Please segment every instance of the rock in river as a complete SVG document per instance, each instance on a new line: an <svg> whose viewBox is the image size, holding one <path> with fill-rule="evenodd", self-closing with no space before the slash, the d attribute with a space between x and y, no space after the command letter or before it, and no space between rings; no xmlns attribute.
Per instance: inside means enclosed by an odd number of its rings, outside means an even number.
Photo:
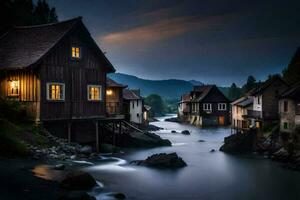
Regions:
<svg viewBox="0 0 300 200"><path fill-rule="evenodd" d="M190 135L190 131L186 130L184 130L180 133L186 135Z"/></svg>
<svg viewBox="0 0 300 200"><path fill-rule="evenodd" d="M96 182L93 177L89 174L85 172L79 171L75 171L77 172L72 172L67 175L65 179L61 181L60 186L60 188L67 190L88 190L92 188L96 185Z"/></svg>
<svg viewBox="0 0 300 200"><path fill-rule="evenodd" d="M175 153L165 154L167 153L162 153L158 154L155 154L149 157L145 160L139 160L130 162L139 165L152 167L163 168L181 168L187 166L187 164L183 161L184 160Z"/></svg>
<svg viewBox="0 0 300 200"><path fill-rule="evenodd" d="M65 165L63 164L58 164L54 166L54 169L57 170L64 170L65 169Z"/></svg>

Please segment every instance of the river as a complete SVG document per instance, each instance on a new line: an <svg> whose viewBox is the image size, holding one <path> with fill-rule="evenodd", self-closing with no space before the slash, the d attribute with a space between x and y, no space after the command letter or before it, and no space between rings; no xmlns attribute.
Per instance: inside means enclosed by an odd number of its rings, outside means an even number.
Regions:
<svg viewBox="0 0 300 200"><path fill-rule="evenodd" d="M245 200L300 200L300 173L283 169L279 164L271 161L262 157L251 156L232 155L217 151L222 144L224 137L230 135L230 128L198 128L193 126L171 122L167 122L163 121L165 117L161 117L158 122L152 122L155 125L165 129L157 132L162 138L169 139L173 145L172 147L162 147L150 149L125 151L126 153L113 155L104 157L106 161L96 165L86 168L94 177L102 182L104 190L120 192L126 194L127 199L134 200ZM188 166L184 168L176 170L164 170L130 165L129 162L133 160L144 159L153 154L164 152L166 153L175 152L186 162ZM190 130L192 135L183 135L179 133L171 133L171 130L181 131L186 129ZM102 194L96 199L110 199ZM214 153L209 151L213 149L217 150ZM199 142L200 139L206 142Z"/></svg>

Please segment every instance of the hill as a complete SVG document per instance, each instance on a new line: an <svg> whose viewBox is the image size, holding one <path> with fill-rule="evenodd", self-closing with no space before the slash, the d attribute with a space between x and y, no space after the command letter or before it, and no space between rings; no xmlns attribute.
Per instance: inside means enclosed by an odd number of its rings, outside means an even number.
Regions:
<svg viewBox="0 0 300 200"><path fill-rule="evenodd" d="M140 88L141 90L141 95L143 96L147 96L151 94L157 94L161 96L166 99L179 99L180 96L184 93L191 91L194 84L200 85L198 84L203 84L204 83L198 81L192 80L193 81L188 81L176 79L160 80L150 80L139 78L135 76L119 73L115 73L113 74L109 74L109 77L118 82L123 84L128 85L129 88L134 89Z"/></svg>

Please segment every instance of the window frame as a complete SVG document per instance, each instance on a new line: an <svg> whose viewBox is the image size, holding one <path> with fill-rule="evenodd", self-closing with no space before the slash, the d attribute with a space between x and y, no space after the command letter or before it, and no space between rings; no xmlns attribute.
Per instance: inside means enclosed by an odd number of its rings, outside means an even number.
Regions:
<svg viewBox="0 0 300 200"><path fill-rule="evenodd" d="M58 102L64 102L65 100L65 83L63 82L47 82L46 85L46 97L47 101ZM58 85L62 86L62 98L58 99L51 99L50 96L50 86L52 85Z"/></svg>
<svg viewBox="0 0 300 200"><path fill-rule="evenodd" d="M212 104L210 103L203 103L203 110L206 111L212 111ZM206 108L207 105L209 108Z"/></svg>
<svg viewBox="0 0 300 200"><path fill-rule="evenodd" d="M284 100L283 103L283 112L285 113L289 112L288 109L289 111L288 107L289 107L288 103L289 104L287 100Z"/></svg>
<svg viewBox="0 0 300 200"><path fill-rule="evenodd" d="M90 102L98 102L103 101L103 96L102 92L103 94L102 89L103 89L102 86L103 85L89 84L87 86L87 100ZM90 88L91 88L93 87L98 87L99 89L99 99L91 99L90 96Z"/></svg>
<svg viewBox="0 0 300 200"><path fill-rule="evenodd" d="M227 104L225 103L218 103L218 110L221 111L226 111L227 109ZM224 105L224 109L223 107Z"/></svg>
<svg viewBox="0 0 300 200"><path fill-rule="evenodd" d="M81 54L82 50L82 47L78 45L71 45L71 58L74 60L80 60L82 57L82 52ZM73 48L75 48L75 56L76 54L76 48L80 49L79 50L79 57L73 57Z"/></svg>
<svg viewBox="0 0 300 200"><path fill-rule="evenodd" d="M19 79L9 80L11 79L7 80L7 97L19 97L20 95L20 83ZM15 88L14 88L10 85L14 82L16 82L17 85L16 90L17 92L15 93L11 92L11 89L15 90Z"/></svg>

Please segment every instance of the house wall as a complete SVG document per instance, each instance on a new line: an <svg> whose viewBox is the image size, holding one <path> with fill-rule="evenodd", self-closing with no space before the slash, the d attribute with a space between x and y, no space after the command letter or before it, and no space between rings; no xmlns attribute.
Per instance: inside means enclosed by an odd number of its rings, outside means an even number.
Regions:
<svg viewBox="0 0 300 200"><path fill-rule="evenodd" d="M288 99L282 99L279 101L279 105L280 123L280 131L283 132L287 132L292 133L295 129L297 125L300 125L300 115L296 115L296 103L294 100ZM286 113L284 110L284 102L287 102L288 104L288 108ZM287 127L284 127L285 123L287 124Z"/></svg>
<svg viewBox="0 0 300 200"><path fill-rule="evenodd" d="M104 60L99 58L99 57L93 49L91 39L87 31L83 27L74 31L54 48L55 49L44 58L40 64L41 90L41 120L52 120L76 118L87 118L105 116L106 80L106 72L104 68ZM47 82L61 82L65 84L65 101L48 101L46 98L46 86ZM102 85L102 101L88 101L87 96L87 85ZM71 57L71 46L80 46L81 58L77 60Z"/></svg>
<svg viewBox="0 0 300 200"><path fill-rule="evenodd" d="M253 110L258 111L262 111L262 102L263 104L262 99L262 95L256 95L258 96L254 96L253 101Z"/></svg>
<svg viewBox="0 0 300 200"><path fill-rule="evenodd" d="M121 114L123 110L123 101L122 94L123 88L117 87L107 87L107 91L110 90L112 91L112 94L110 95L106 95L106 103L107 113L112 114Z"/></svg>
<svg viewBox="0 0 300 200"><path fill-rule="evenodd" d="M129 112L130 116L130 121L133 122L138 123L142 123L143 121L143 114L142 110L143 106L143 101L141 100L130 100L130 114Z"/></svg>
<svg viewBox="0 0 300 200"><path fill-rule="evenodd" d="M40 85L39 72L36 70L10 70L8 71L1 71L0 82L0 96L5 98L14 99L19 101L25 106L27 114L34 120L38 121L40 117ZM9 80L18 80L19 85L18 83L19 95L17 96L8 96L8 92L9 84L10 84Z"/></svg>

